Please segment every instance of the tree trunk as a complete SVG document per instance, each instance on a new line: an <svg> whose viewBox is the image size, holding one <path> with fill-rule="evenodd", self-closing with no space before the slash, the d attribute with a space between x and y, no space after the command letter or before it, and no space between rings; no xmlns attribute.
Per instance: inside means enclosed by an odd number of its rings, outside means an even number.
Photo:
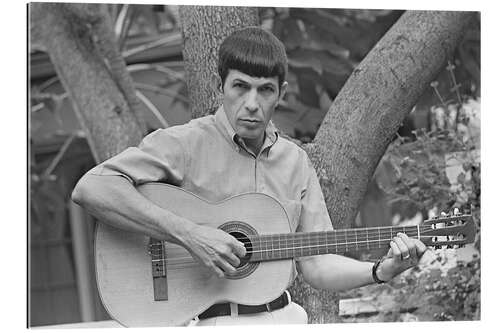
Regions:
<svg viewBox="0 0 500 333"><path fill-rule="evenodd" d="M343 228L351 226L377 164L406 116L433 79L452 56L474 12L418 11L407 11L375 46L354 71L336 98L325 117L312 144L305 146L316 167L332 222L335 228Z"/></svg>
<svg viewBox="0 0 500 333"><path fill-rule="evenodd" d="M317 171L332 222L335 228L346 228L351 226L367 188L369 182L378 163L402 122L420 96L439 72L446 61L451 58L473 12L441 12L407 11L375 46L354 71L334 101L323 121L312 143L305 147ZM337 321L338 305L336 292L315 290L297 278L290 290L295 300L305 308L311 323L323 323Z"/></svg>
<svg viewBox="0 0 500 333"><path fill-rule="evenodd" d="M224 38L238 28L258 25L258 8L249 7L191 6L180 6L180 13L184 45L183 52L188 91L191 103L192 119L215 112L221 103L221 95L218 91L216 80L218 76L217 71L218 48Z"/></svg>
<svg viewBox="0 0 500 333"><path fill-rule="evenodd" d="M65 89L69 96L81 126L85 132L92 152L96 161L100 162L118 153L127 147L138 144L145 133L145 124L138 112L138 105L131 79L126 70L125 63L118 50L107 11L106 5L96 4L30 3L31 27L33 45L40 45L48 54Z"/></svg>

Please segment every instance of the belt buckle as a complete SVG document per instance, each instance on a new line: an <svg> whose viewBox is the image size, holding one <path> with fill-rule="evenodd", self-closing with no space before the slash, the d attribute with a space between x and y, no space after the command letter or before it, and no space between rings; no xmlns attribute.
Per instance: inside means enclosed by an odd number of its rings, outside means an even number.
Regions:
<svg viewBox="0 0 500 333"><path fill-rule="evenodd" d="M268 312L272 312L272 310L270 306L270 303L266 303L265 305Z"/></svg>

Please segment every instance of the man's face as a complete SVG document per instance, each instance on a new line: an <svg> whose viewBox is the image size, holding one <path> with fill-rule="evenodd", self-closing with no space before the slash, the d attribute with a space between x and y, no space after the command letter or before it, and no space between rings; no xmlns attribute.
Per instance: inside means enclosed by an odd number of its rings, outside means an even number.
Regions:
<svg viewBox="0 0 500 333"><path fill-rule="evenodd" d="M236 70L230 69L223 87L223 106L229 121L235 131L245 142L251 148L259 150L263 142L266 128L280 99L283 95L286 87L286 83L282 84L281 94L279 88L278 77L264 78L253 77Z"/></svg>

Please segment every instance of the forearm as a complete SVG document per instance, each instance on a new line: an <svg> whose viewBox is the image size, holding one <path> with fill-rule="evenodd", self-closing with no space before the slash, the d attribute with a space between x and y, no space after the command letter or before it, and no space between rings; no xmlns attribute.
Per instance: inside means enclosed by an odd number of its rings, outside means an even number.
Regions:
<svg viewBox="0 0 500 333"><path fill-rule="evenodd" d="M337 291L347 290L364 286L373 283L372 272L373 263L360 261L339 255L328 254L304 259L298 262L300 270L306 282L317 289L325 289Z"/></svg>
<svg viewBox="0 0 500 333"><path fill-rule="evenodd" d="M80 181L75 188L72 195L72 199L101 221L122 229L147 235L156 238L178 243L183 234L185 234L189 228L193 226L193 223L166 210L152 203L136 190L125 178L117 176L104 176L86 175Z"/></svg>

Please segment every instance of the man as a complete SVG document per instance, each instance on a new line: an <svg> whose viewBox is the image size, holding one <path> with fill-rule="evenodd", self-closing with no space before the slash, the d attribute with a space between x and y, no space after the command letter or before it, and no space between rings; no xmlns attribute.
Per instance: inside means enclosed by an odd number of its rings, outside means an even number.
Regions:
<svg viewBox="0 0 500 333"><path fill-rule="evenodd" d="M287 59L283 44L271 34L259 28L249 27L235 32L220 45L218 67L223 104L214 115L193 120L187 124L159 130L145 137L138 148L130 148L90 170L78 183L73 193L73 199L102 221L121 228L179 244L187 249L196 260L210 269L220 278L224 278L224 272L233 272L246 252L242 243L223 231L199 225L153 204L134 189L137 185L154 181L166 182L186 189L210 201L220 201L240 193L261 192L276 198L285 208L293 231L324 231L332 228L320 186L314 170L306 154L301 148L279 136L270 120L286 90ZM297 269L308 283L317 288L344 290L389 280L406 269L415 265L426 249L423 243L399 233L391 242L387 256L376 264L359 261L338 255L324 255L297 259ZM283 296L270 305L250 309L256 313L234 315L238 306L227 305L233 315L220 316L220 310L209 309L200 316L199 325L246 323L307 323L307 316L302 308ZM262 312L262 308L275 311Z"/></svg>

